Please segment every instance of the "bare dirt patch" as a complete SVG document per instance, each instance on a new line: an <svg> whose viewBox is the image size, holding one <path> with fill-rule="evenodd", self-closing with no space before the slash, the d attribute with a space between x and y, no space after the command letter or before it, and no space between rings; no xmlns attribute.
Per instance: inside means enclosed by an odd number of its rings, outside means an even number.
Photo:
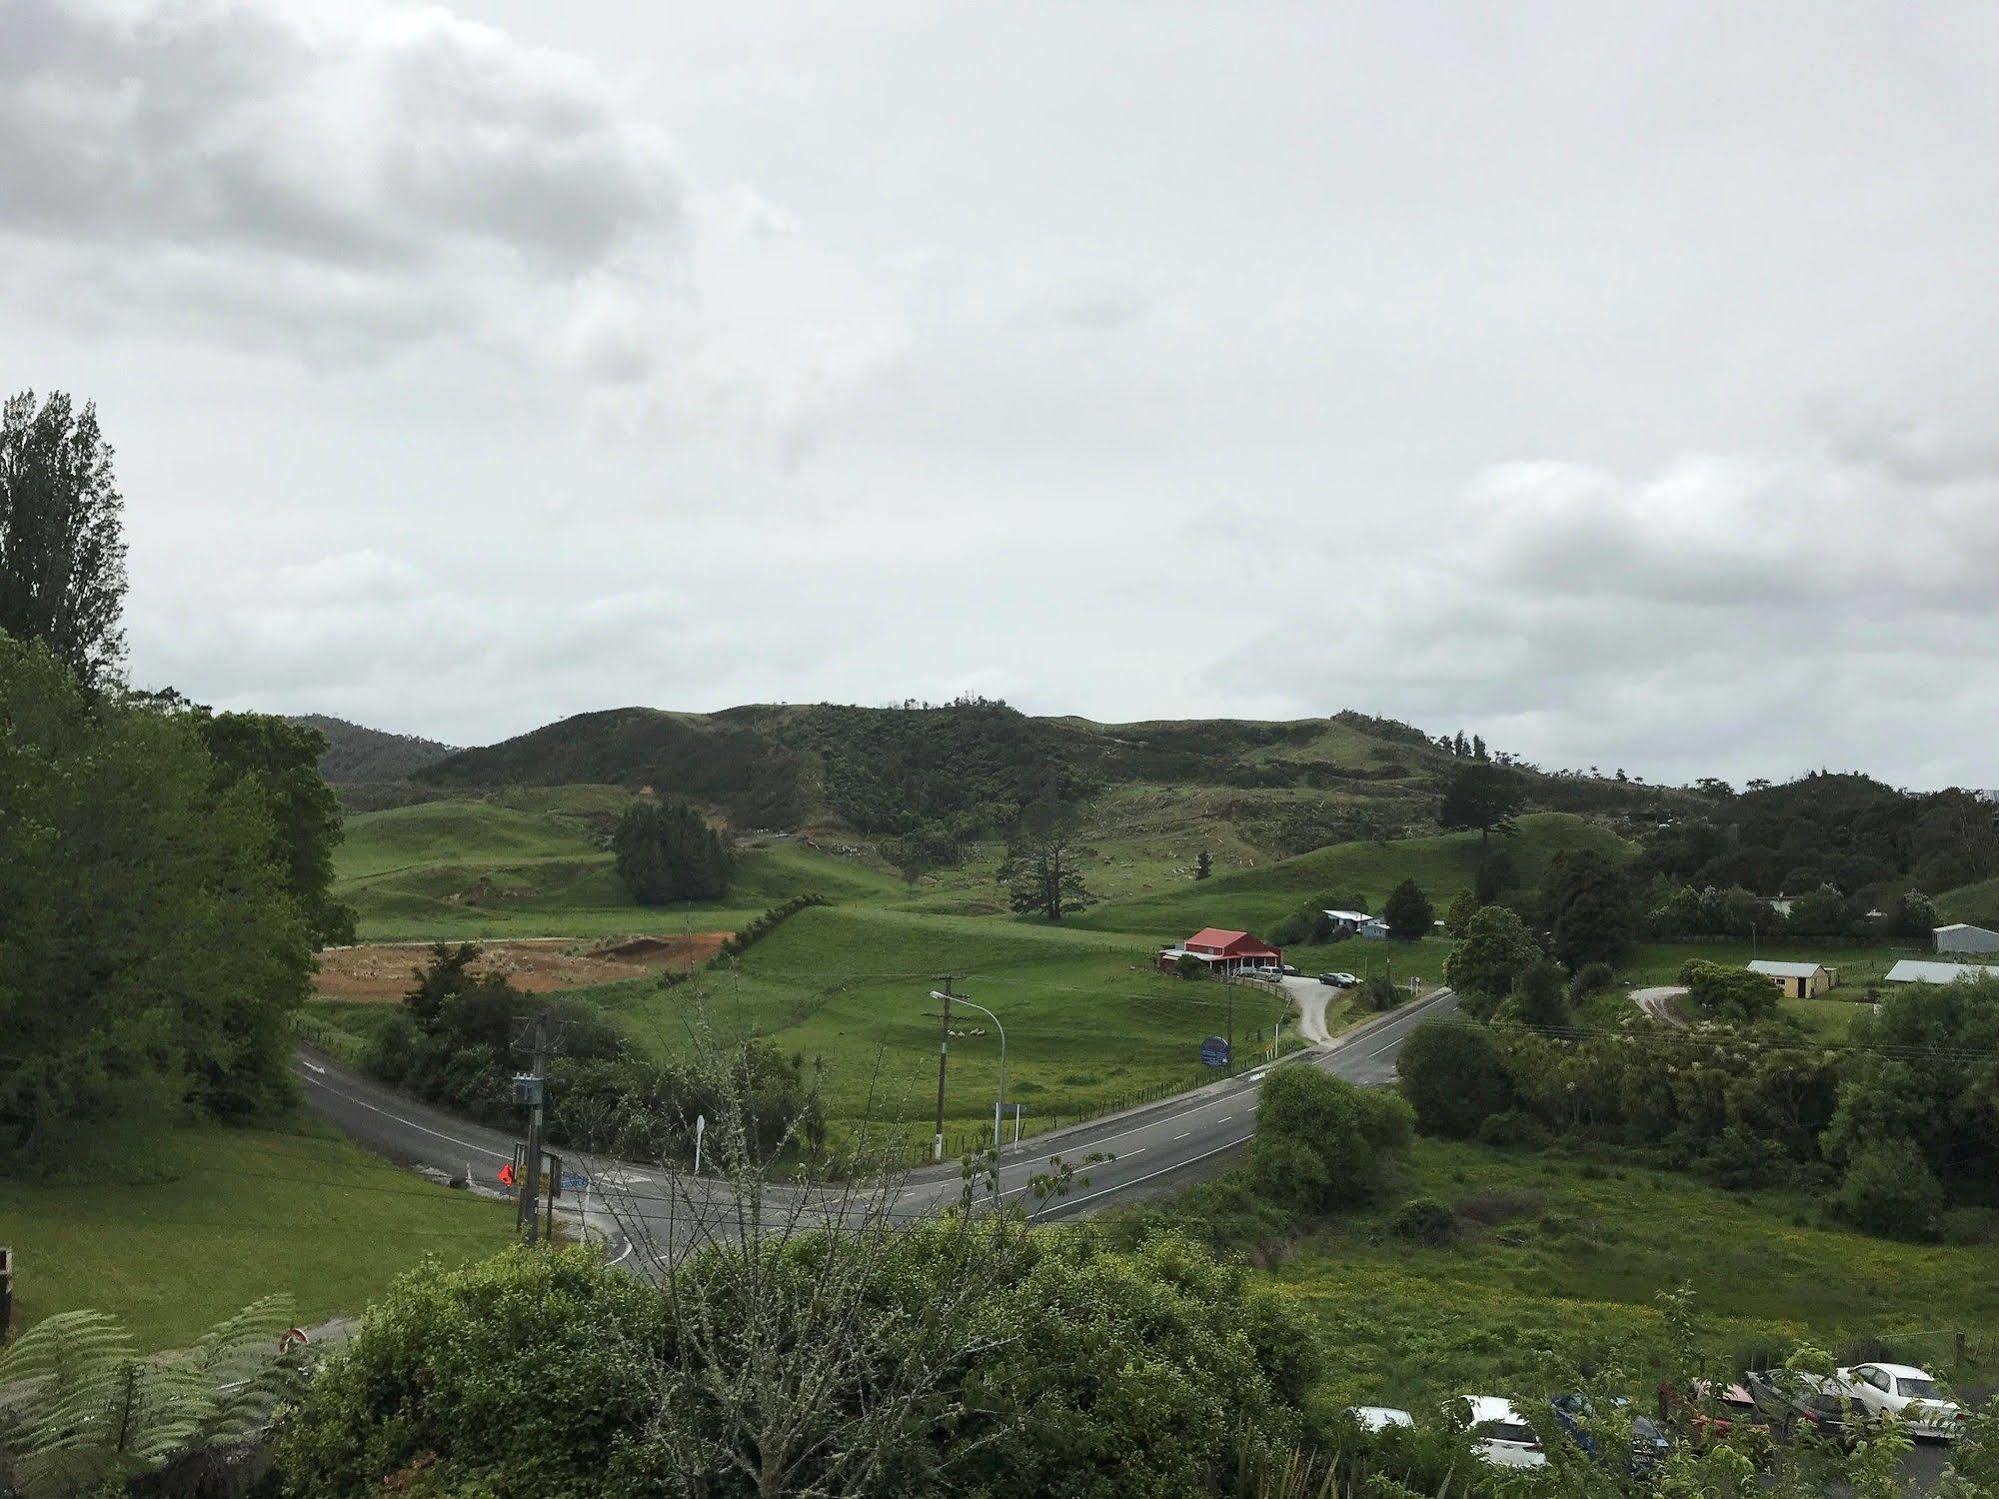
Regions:
<svg viewBox="0 0 1999 1499"><path fill-rule="evenodd" d="M662 970L691 968L713 957L731 933L712 932L666 937L645 936L592 942L565 938L486 941L474 971L499 975L524 992L545 993L644 977ZM427 961L429 943L384 943L330 949L320 953L313 987L316 997L356 1001L398 1001L411 987L413 971Z"/></svg>

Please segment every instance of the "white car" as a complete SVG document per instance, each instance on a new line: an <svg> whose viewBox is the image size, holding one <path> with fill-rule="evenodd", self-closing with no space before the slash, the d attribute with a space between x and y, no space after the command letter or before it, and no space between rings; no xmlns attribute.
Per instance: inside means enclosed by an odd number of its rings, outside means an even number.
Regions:
<svg viewBox="0 0 1999 1499"><path fill-rule="evenodd" d="M1348 1413L1369 1433L1378 1433L1392 1426L1413 1427L1415 1423L1411 1414L1403 1409L1375 1406L1358 1406L1350 1408Z"/></svg>
<svg viewBox="0 0 1999 1499"><path fill-rule="evenodd" d="M1468 1419L1468 1435L1477 1454L1489 1465L1516 1468L1538 1468L1546 1465L1547 1459L1543 1443L1531 1426L1506 1399L1486 1396L1462 1396L1456 1398Z"/></svg>
<svg viewBox="0 0 1999 1499"><path fill-rule="evenodd" d="M1917 1367L1890 1363L1868 1363L1838 1370L1840 1392L1870 1414L1891 1414L1905 1422L1913 1435L1951 1441L1959 1434L1959 1423L1967 1418L1962 1408L1946 1396L1938 1382L1928 1372Z"/></svg>

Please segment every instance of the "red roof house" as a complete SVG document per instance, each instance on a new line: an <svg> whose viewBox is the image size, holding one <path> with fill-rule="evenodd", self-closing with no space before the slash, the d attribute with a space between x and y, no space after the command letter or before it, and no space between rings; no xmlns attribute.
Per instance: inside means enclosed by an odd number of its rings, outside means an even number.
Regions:
<svg viewBox="0 0 1999 1499"><path fill-rule="evenodd" d="M1185 956L1205 964L1211 972L1234 973L1247 969L1282 967L1282 950L1267 945L1247 932L1212 928L1205 928L1178 946L1161 949L1158 960L1160 968L1172 968Z"/></svg>

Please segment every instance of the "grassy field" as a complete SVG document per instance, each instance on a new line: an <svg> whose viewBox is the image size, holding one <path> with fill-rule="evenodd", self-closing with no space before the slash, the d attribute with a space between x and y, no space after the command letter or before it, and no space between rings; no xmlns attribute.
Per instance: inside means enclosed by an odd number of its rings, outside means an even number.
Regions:
<svg viewBox="0 0 1999 1499"><path fill-rule="evenodd" d="M1205 925L1264 930L1309 900L1359 894L1376 911L1399 881L1412 877L1429 895L1440 915L1459 891L1469 887L1483 854L1478 834L1447 834L1379 843L1370 841L1339 843L1302 855L1196 882L1190 879L1172 888L1094 907L1076 919L1080 927L1180 937ZM1569 814L1547 813L1522 817L1514 839L1493 839L1493 847L1504 846L1518 863L1524 883L1537 884L1557 853L1573 849L1589 848L1619 859L1630 857L1632 846L1599 825Z"/></svg>
<svg viewBox="0 0 1999 1499"><path fill-rule="evenodd" d="M855 859L838 857L798 843L777 843L741 853L737 880L726 899L660 908L638 907L618 879L605 842L626 794L609 787L522 788L492 801L439 801L352 816L335 860L336 894L356 907L359 940L372 941L523 936L596 936L734 929L762 910L804 891L815 890L833 899L884 900L903 893L900 881Z"/></svg>
<svg viewBox="0 0 1999 1499"><path fill-rule="evenodd" d="M290 1292L304 1325L360 1310L395 1275L431 1253L456 1262L491 1253L513 1238L512 1207L426 1183L309 1125L293 1131L182 1128L160 1141L158 1159L172 1179L146 1184L96 1180L73 1185L36 1185L0 1178L0 1240L12 1245L16 1260L17 1325L27 1326L55 1312L89 1307L118 1314L146 1350L182 1345L215 1321L273 1290Z"/></svg>
<svg viewBox="0 0 1999 1499"><path fill-rule="evenodd" d="M1999 1371L1999 1248L1900 1244L1822 1226L1811 1202L1776 1192L1743 1198L1675 1174L1419 1139L1403 1196L1427 1195L1457 1206L1468 1225L1458 1243L1436 1249L1414 1245L1388 1232L1392 1206L1354 1216L1304 1241L1274 1277L1336 1351L1324 1393L1331 1403L1390 1403L1418 1410L1456 1393L1542 1394L1543 1354L1551 1351L1567 1364L1620 1365L1642 1402L1666 1367L1667 1344L1655 1295L1684 1282L1695 1288L1713 1349L1732 1358L1807 1338L1835 1351L1863 1337L1882 1338L1896 1353L1941 1369L1950 1364L1953 1331L1967 1332L1978 1364L1953 1371L1967 1384L1992 1385Z"/></svg>
<svg viewBox="0 0 1999 1499"><path fill-rule="evenodd" d="M843 1127L867 1117L908 1121L912 1138L927 1137L933 1125L941 1006L929 997L947 971L958 992L995 1012L1006 1031L1007 1098L1023 1106L1023 1130L1036 1132L1207 1079L1198 1059L1204 1037L1228 1032L1231 1005L1239 1056L1249 1058L1259 1030L1267 1040L1285 1002L1259 988L1180 980L1154 971L1151 947L1125 936L979 918L925 915L878 907L834 906L802 911L747 953L738 965L668 990L648 979L571 991L571 997L601 1006L643 1048L662 1058L686 1053L703 1025L723 1035L756 1034L818 1066L830 1118ZM972 1130L989 1117L999 1082L999 1031L977 1011L962 1006L954 1014L946 1119L949 1130ZM315 1002L309 1016L349 1034L364 1034L381 1021L387 1006Z"/></svg>

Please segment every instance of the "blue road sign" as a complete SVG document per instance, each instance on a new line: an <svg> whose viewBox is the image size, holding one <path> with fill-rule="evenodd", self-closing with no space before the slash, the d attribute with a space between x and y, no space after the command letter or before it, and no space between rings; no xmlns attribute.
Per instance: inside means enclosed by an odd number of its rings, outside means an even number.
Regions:
<svg viewBox="0 0 1999 1499"><path fill-rule="evenodd" d="M1202 1044L1201 1057L1203 1065L1213 1068L1220 1068L1228 1066L1230 1061L1230 1043L1221 1036L1209 1036Z"/></svg>
<svg viewBox="0 0 1999 1499"><path fill-rule="evenodd" d="M566 1191L581 1190L589 1186L589 1179L586 1175L578 1173L564 1173L561 1178L561 1188Z"/></svg>

